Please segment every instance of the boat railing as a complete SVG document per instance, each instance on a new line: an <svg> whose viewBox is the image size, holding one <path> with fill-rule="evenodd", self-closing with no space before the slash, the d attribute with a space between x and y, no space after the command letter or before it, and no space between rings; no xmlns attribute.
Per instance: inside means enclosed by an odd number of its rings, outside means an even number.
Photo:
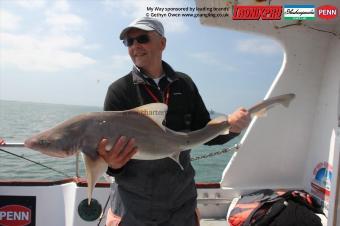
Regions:
<svg viewBox="0 0 340 226"><path fill-rule="evenodd" d="M38 165L51 170L62 175L66 176L66 178L70 178L73 177L69 175L64 172L61 171L38 162L20 155L18 155L12 152L7 151L1 148L25 148L25 147L24 143L17 142L13 142L9 143L2 142L1 144L0 142L0 151L15 156L19 158L24 159ZM215 156L224 154L232 151L236 151L240 148L241 144L240 143L236 143L236 144L230 147L225 147L222 149L218 151L212 152L191 158L191 161L195 161L210 158ZM75 157L75 176L76 178L80 178L80 156L79 152L78 152Z"/></svg>
<svg viewBox="0 0 340 226"><path fill-rule="evenodd" d="M55 172L63 175L67 177L65 178L70 178L73 177L63 172L51 167L45 165L41 163L25 157L3 149L1 148L25 148L25 147L24 143L16 142L7 143L3 142L4 143L0 143L0 151L22 159L24 159L35 164L39 165L43 167L51 170ZM75 157L76 166L75 169L75 176L76 178L80 178L80 174L79 157L79 153L77 153Z"/></svg>

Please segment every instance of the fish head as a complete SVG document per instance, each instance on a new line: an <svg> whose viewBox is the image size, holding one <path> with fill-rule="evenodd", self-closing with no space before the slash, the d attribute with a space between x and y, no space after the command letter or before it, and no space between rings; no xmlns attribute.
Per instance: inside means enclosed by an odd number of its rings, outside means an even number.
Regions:
<svg viewBox="0 0 340 226"><path fill-rule="evenodd" d="M35 150L39 151L44 154L55 157L60 157L62 158L76 154L79 150L79 140L82 135L80 126L74 123L63 123L63 124L37 134L25 140L25 147Z"/></svg>

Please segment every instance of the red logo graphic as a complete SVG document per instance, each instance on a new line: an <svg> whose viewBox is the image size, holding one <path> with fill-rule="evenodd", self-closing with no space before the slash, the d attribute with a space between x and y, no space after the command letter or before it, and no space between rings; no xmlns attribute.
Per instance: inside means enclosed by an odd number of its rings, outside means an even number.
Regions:
<svg viewBox="0 0 340 226"><path fill-rule="evenodd" d="M333 19L337 17L338 13L338 11L337 7L330 5L324 5L317 8L317 13L318 17L320 17L322 19Z"/></svg>
<svg viewBox="0 0 340 226"><path fill-rule="evenodd" d="M31 210L28 208L24 206L18 205L8 205L0 208L0 225L7 226L23 226L27 225L31 223Z"/></svg>
<svg viewBox="0 0 340 226"><path fill-rule="evenodd" d="M258 19L267 20L280 20L282 15L282 6L253 6L235 5L234 10L233 16L232 20L260 20Z"/></svg>

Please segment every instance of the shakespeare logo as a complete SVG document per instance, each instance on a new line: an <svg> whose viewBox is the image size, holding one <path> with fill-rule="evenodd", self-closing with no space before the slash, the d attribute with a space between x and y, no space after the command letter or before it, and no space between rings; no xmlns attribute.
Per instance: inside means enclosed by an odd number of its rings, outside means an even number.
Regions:
<svg viewBox="0 0 340 226"><path fill-rule="evenodd" d="M289 20L314 20L315 18L315 6L313 5L284 5L284 19Z"/></svg>

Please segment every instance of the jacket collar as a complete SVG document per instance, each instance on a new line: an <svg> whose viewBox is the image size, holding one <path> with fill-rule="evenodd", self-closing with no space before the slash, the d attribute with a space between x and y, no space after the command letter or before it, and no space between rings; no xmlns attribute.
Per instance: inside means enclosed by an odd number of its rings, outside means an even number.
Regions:
<svg viewBox="0 0 340 226"><path fill-rule="evenodd" d="M144 74L143 71L136 66L134 64L132 71L131 71L134 85L135 84L145 84L149 85L154 84L151 78ZM171 83L178 79L178 77L175 72L171 67L171 66L164 61L162 61L162 64L165 75L169 82Z"/></svg>

